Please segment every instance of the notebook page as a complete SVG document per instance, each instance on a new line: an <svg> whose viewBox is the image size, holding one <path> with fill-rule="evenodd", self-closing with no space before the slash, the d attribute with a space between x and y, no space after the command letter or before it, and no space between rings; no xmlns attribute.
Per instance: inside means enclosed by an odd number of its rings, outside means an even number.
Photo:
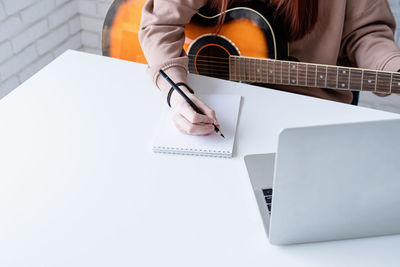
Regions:
<svg viewBox="0 0 400 267"><path fill-rule="evenodd" d="M172 114L171 109L167 108L164 113L157 133L154 140L153 147L153 152L199 155L225 157L231 157L233 149L241 99L241 96L237 95L206 94L208 95L199 95L200 99L213 109L215 110L218 122L219 122L221 131L224 135L225 139L218 135L214 132L207 136L195 136L183 134L174 126L171 118Z"/></svg>

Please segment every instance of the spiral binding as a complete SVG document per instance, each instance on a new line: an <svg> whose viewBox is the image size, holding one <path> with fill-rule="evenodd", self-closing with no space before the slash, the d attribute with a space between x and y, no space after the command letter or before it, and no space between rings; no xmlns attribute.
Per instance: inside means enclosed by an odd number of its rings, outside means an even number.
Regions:
<svg viewBox="0 0 400 267"><path fill-rule="evenodd" d="M160 153L172 154L191 155L199 156L216 157L222 157L227 158L232 156L232 155L230 151L222 150L213 150L195 149L181 148L171 147L155 146L157 147L153 147L153 152Z"/></svg>

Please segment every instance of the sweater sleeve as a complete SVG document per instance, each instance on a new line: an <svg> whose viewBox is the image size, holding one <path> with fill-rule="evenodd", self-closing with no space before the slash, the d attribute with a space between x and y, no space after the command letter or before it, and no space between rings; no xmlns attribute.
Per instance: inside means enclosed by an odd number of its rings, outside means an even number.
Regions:
<svg viewBox="0 0 400 267"><path fill-rule="evenodd" d="M342 54L346 55L352 65L362 68L391 71L398 71L400 68L400 50L394 41L395 21L389 5L386 0L359 0L355 1L349 0L347 1L345 22L343 32L342 47Z"/></svg>
<svg viewBox="0 0 400 267"><path fill-rule="evenodd" d="M176 83L181 82L186 82L188 67L188 58L183 49L185 37L184 33L185 25L189 23L192 17L207 1L205 0L149 0L145 4L142 11L141 24L139 34L139 40L143 51L148 63L148 67L147 72L154 83L161 91L165 92L171 87L158 73L159 69L163 69Z"/></svg>

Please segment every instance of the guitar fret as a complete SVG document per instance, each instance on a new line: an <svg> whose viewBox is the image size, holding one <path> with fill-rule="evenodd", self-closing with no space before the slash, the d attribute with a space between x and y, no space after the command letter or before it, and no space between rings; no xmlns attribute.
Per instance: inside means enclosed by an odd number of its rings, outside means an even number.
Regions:
<svg viewBox="0 0 400 267"><path fill-rule="evenodd" d="M241 81L241 75L240 77L241 73L241 68L240 64L241 64L240 60L237 58L235 59L236 63L236 67L237 71L236 75L237 81Z"/></svg>
<svg viewBox="0 0 400 267"><path fill-rule="evenodd" d="M325 66L317 65L317 87L322 88L326 88L326 87L327 79L326 81L327 68Z"/></svg>
<svg viewBox="0 0 400 267"><path fill-rule="evenodd" d="M282 76L281 74L282 66L280 61L274 61L274 70L275 74L274 81L276 84L282 84L282 80L281 76Z"/></svg>
<svg viewBox="0 0 400 267"><path fill-rule="evenodd" d="M241 72L240 71L241 79L240 79L243 83L245 80L245 62L246 64L245 60L241 60L240 66Z"/></svg>
<svg viewBox="0 0 400 267"><path fill-rule="evenodd" d="M252 69L252 65L253 65L251 60L248 58L246 59L247 63L247 67L248 71L247 72L248 82L255 81L253 80L254 70Z"/></svg>
<svg viewBox="0 0 400 267"><path fill-rule="evenodd" d="M264 66L263 66L266 76L265 74L264 80L265 78L265 83L268 83L269 78L268 69L269 60L267 58L264 63Z"/></svg>
<svg viewBox="0 0 400 267"><path fill-rule="evenodd" d="M246 62L248 62L246 58L244 60L244 81L247 82L248 80L248 73L247 69L248 63Z"/></svg>
<svg viewBox="0 0 400 267"><path fill-rule="evenodd" d="M283 61L282 64L282 74L281 72L282 80L282 84L290 84L289 77L289 62L285 61Z"/></svg>
<svg viewBox="0 0 400 267"><path fill-rule="evenodd" d="M240 60L235 60L237 61L236 63L236 67L238 70L236 77L238 81L241 81L241 69L240 64L241 64Z"/></svg>
<svg viewBox="0 0 400 267"><path fill-rule="evenodd" d="M289 80L291 85L297 85L298 83L298 70L297 63L293 62L290 62L289 65L290 70L289 71ZM295 76L297 77L294 77Z"/></svg>
<svg viewBox="0 0 400 267"><path fill-rule="evenodd" d="M328 72L328 68L329 67L325 66L325 88L327 88L327 80Z"/></svg>
<svg viewBox="0 0 400 267"><path fill-rule="evenodd" d="M239 75L240 71L240 67L238 63L238 61L236 57L233 57L233 61L235 66L234 77L235 80L238 81L240 80Z"/></svg>
<svg viewBox="0 0 400 267"><path fill-rule="evenodd" d="M298 62L295 63L296 67L296 85L298 85L298 69L299 65L298 67Z"/></svg>
<svg viewBox="0 0 400 267"><path fill-rule="evenodd" d="M318 77L317 66L314 67L316 67L315 78L315 87L317 87L317 82L318 78L317 75Z"/></svg>
<svg viewBox="0 0 400 267"><path fill-rule="evenodd" d="M233 75L232 73L234 69L233 67L234 65L232 64L233 60L232 57L229 57L229 80L232 81L232 75Z"/></svg>
<svg viewBox="0 0 400 267"><path fill-rule="evenodd" d="M236 81L275 84L282 84L312 87L362 91L369 91L381 93L400 93L400 73L370 70L327 65L321 65L299 62L283 61L271 59L253 58L234 56L230 56L228 59L229 70L222 78Z"/></svg>
<svg viewBox="0 0 400 267"><path fill-rule="evenodd" d="M362 69L363 75L363 87L362 85L363 91L375 91L376 89L376 85L375 81L376 77L376 73L375 71L363 70Z"/></svg>
<svg viewBox="0 0 400 267"><path fill-rule="evenodd" d="M254 72L252 70L252 66L251 61L248 57L247 59L248 63L248 71L249 69L248 75L249 79L248 81L250 82L254 81L253 76Z"/></svg>
<svg viewBox="0 0 400 267"><path fill-rule="evenodd" d="M361 78L361 91L364 91L364 72L365 71L361 70L361 75L362 73Z"/></svg>
<svg viewBox="0 0 400 267"><path fill-rule="evenodd" d="M375 91L380 93L384 93L386 94L390 93L391 81L391 76L393 76L389 73L382 72L380 73L377 72L376 77L377 75L377 81L375 87L376 87Z"/></svg>
<svg viewBox="0 0 400 267"><path fill-rule="evenodd" d="M251 59L249 59L249 60L251 67L250 69L254 69L251 72L251 78L250 76L251 82L256 82L257 78L257 73L255 61ZM254 78L253 76L254 74Z"/></svg>
<svg viewBox="0 0 400 267"><path fill-rule="evenodd" d="M268 61L268 82L272 84L274 83L274 78L275 78L273 67L274 67L273 65L273 61L269 60Z"/></svg>
<svg viewBox="0 0 400 267"><path fill-rule="evenodd" d="M266 80L267 72L265 68L266 60L263 60L262 65L262 73L263 71L262 79L262 83L266 83Z"/></svg>
<svg viewBox="0 0 400 267"><path fill-rule="evenodd" d="M260 69L258 67L258 61L260 60L256 59L253 61L254 68L255 80L257 83L259 78L259 73Z"/></svg>
<svg viewBox="0 0 400 267"><path fill-rule="evenodd" d="M263 63L263 73L264 71L263 79L263 83L268 83L268 72L267 67L268 69L267 61L266 59Z"/></svg>
<svg viewBox="0 0 400 267"><path fill-rule="evenodd" d="M240 60L238 66L239 64L239 77L240 81L243 81L243 72L244 74L243 67L243 60Z"/></svg>
<svg viewBox="0 0 400 267"><path fill-rule="evenodd" d="M337 88L340 89L350 89L350 73L347 68L340 68L339 66L338 70L337 79Z"/></svg>
<svg viewBox="0 0 400 267"><path fill-rule="evenodd" d="M255 81L258 82L259 70L257 66L257 64L258 60L254 60L253 62L254 66L255 73L254 71L255 77Z"/></svg>
<svg viewBox="0 0 400 267"><path fill-rule="evenodd" d="M308 83L308 79L309 65L306 65L306 79L305 84L307 87Z"/></svg>
<svg viewBox="0 0 400 267"><path fill-rule="evenodd" d="M243 73L244 77L243 81L246 82L247 82L247 60L245 57L243 61L244 63L243 69L244 71Z"/></svg>
<svg viewBox="0 0 400 267"><path fill-rule="evenodd" d="M326 76L327 83L326 88L331 88L335 89L338 88L337 83L338 72L338 68L336 67L327 67L327 78Z"/></svg>
<svg viewBox="0 0 400 267"><path fill-rule="evenodd" d="M309 64L307 68L307 75L306 82L306 86L312 87L316 87L316 78L317 76L316 65L312 64Z"/></svg>
<svg viewBox="0 0 400 267"><path fill-rule="evenodd" d="M307 72L307 65L303 63L299 63L298 66L298 78L297 76L298 85L303 86L307 85L306 84Z"/></svg>
<svg viewBox="0 0 400 267"><path fill-rule="evenodd" d="M350 82L350 88L351 90L362 91L362 84L363 74L361 70L355 69L351 69L350 72L350 77L351 75Z"/></svg>
<svg viewBox="0 0 400 267"><path fill-rule="evenodd" d="M249 82L251 81L251 76L250 63L248 58L246 58L246 81Z"/></svg>
<svg viewBox="0 0 400 267"><path fill-rule="evenodd" d="M348 74L348 89L350 89L350 80L351 82L350 75L351 71L349 69Z"/></svg>
<svg viewBox="0 0 400 267"><path fill-rule="evenodd" d="M392 93L392 89L393 77L393 73L391 73L390 86L390 93Z"/></svg>
<svg viewBox="0 0 400 267"><path fill-rule="evenodd" d="M338 75L337 79L338 83L337 85L338 89L350 89L350 70L346 68L338 68Z"/></svg>
<svg viewBox="0 0 400 267"><path fill-rule="evenodd" d="M392 81L391 92L394 93L400 93L400 74L398 73L392 73Z"/></svg>
<svg viewBox="0 0 400 267"><path fill-rule="evenodd" d="M338 88L338 81L339 73L339 69L340 68L336 67L336 88Z"/></svg>
<svg viewBox="0 0 400 267"><path fill-rule="evenodd" d="M272 69L274 73L273 77L273 81L275 85L276 83L276 63L275 65L276 61L271 61L272 65L273 65Z"/></svg>
<svg viewBox="0 0 400 267"><path fill-rule="evenodd" d="M230 66L231 72L232 74L231 79L232 81L236 81L236 58L234 57L229 57L229 61L231 65Z"/></svg>
<svg viewBox="0 0 400 267"><path fill-rule="evenodd" d="M307 79L308 81L308 66L310 66L306 64L306 80L304 84L305 85L309 84L308 83Z"/></svg>

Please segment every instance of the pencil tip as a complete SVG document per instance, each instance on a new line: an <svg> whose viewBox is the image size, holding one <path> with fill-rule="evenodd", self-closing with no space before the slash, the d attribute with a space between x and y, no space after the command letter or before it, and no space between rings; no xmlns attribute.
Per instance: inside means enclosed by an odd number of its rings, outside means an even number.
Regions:
<svg viewBox="0 0 400 267"><path fill-rule="evenodd" d="M223 134L221 132L221 136L224 138L225 138Z"/></svg>

